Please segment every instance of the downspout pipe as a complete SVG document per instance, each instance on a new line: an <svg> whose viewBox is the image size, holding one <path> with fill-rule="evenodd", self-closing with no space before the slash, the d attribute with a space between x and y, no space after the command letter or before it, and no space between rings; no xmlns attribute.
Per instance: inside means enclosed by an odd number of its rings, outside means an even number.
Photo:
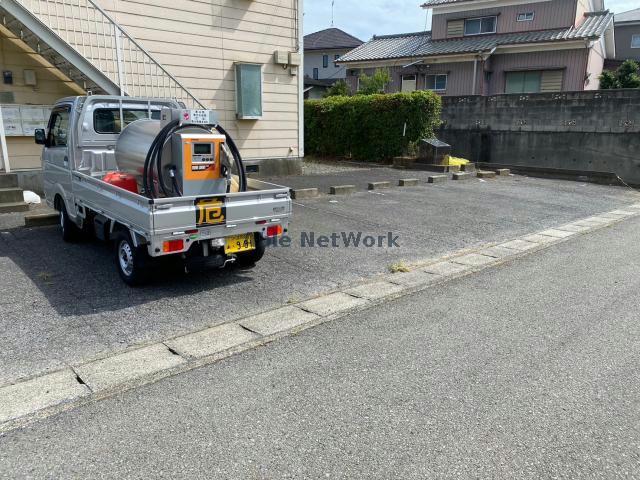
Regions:
<svg viewBox="0 0 640 480"><path fill-rule="evenodd" d="M480 54L480 53L474 57L474 63L473 80L472 91L472 95L476 95L477 75L478 58Z"/></svg>
<svg viewBox="0 0 640 480"><path fill-rule="evenodd" d="M476 95L477 85L478 64L478 60L482 60L484 64L489 57L494 53L497 47L493 47L492 49L483 56L483 51L479 51L477 55L475 56L474 61L473 85L472 88L472 95Z"/></svg>

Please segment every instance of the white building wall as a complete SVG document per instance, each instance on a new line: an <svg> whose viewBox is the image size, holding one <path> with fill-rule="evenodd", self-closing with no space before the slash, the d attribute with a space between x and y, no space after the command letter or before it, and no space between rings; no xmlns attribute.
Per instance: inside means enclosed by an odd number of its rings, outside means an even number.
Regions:
<svg viewBox="0 0 640 480"><path fill-rule="evenodd" d="M343 55L349 51L344 49L342 50L336 50L318 51L314 50L305 52L304 65L304 76L311 78L313 78L313 69L318 67L319 79L342 79L346 78L346 70L344 66L335 67L334 55ZM328 67L323 69L323 55L328 55L329 58Z"/></svg>

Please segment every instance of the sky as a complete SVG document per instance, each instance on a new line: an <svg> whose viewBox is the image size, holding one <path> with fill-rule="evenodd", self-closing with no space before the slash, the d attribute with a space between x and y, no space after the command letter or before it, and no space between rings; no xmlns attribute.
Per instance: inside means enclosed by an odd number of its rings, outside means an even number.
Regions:
<svg viewBox="0 0 640 480"><path fill-rule="evenodd" d="M423 31L426 23L426 11L420 8L420 0L334 0L334 26L343 30L365 41L369 39L375 34L379 35ZM331 6L332 0L304 0L304 30L305 34L313 33L331 26ZM618 13L638 8L638 0L605 0L606 8Z"/></svg>

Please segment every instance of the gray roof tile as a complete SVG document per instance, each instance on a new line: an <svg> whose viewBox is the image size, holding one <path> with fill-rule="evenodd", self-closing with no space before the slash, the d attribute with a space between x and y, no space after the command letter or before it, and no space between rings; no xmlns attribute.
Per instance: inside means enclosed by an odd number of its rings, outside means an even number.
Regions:
<svg viewBox="0 0 640 480"><path fill-rule="evenodd" d="M423 8L427 8L432 6L439 5L457 3L461 3L467 1L474 1L472 0L427 0L422 6Z"/></svg>
<svg viewBox="0 0 640 480"><path fill-rule="evenodd" d="M309 34L304 36L304 50L318 50L341 49L351 49L363 44L363 41L337 28L331 28Z"/></svg>
<svg viewBox="0 0 640 480"><path fill-rule="evenodd" d="M396 35L376 36L370 41L340 57L339 62L348 62L382 60L389 59L434 56L441 55L471 53L490 50L496 46L530 43L561 41L592 38L600 37L612 21L613 15L607 11L586 14L584 22L577 28L561 29L465 37L434 41L431 37L431 32L422 32Z"/></svg>

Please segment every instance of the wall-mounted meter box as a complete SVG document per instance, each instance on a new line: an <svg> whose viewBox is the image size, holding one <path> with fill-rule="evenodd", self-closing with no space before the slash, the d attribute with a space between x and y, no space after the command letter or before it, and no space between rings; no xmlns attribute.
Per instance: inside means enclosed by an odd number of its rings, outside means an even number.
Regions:
<svg viewBox="0 0 640 480"><path fill-rule="evenodd" d="M200 133L194 129L187 133L177 132L172 137L172 156L176 169L176 178L184 196L195 196L210 195L226 193L227 181L223 173L221 164L222 146L226 139L224 135Z"/></svg>
<svg viewBox="0 0 640 480"><path fill-rule="evenodd" d="M24 84L27 86L37 86L37 78L35 70L28 69L24 69L26 70L23 70L24 80Z"/></svg>
<svg viewBox="0 0 640 480"><path fill-rule="evenodd" d="M288 62L290 66L300 66L302 62L300 53L295 52L290 52L289 55L289 62Z"/></svg>
<svg viewBox="0 0 640 480"><path fill-rule="evenodd" d="M287 65L289 62L289 55L287 51L283 50L278 50L274 52L274 63L280 65Z"/></svg>
<svg viewBox="0 0 640 480"><path fill-rule="evenodd" d="M180 125L187 124L210 125L216 125L218 122L218 116L216 112L212 110L179 109L172 109L166 108L161 111L161 126L163 127L173 121L178 120Z"/></svg>

